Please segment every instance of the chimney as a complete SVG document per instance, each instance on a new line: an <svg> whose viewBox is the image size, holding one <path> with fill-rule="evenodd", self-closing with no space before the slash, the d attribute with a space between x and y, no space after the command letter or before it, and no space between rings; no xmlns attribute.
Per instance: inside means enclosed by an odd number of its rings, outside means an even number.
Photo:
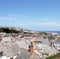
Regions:
<svg viewBox="0 0 60 59"><path fill-rule="evenodd" d="M32 53L34 52L33 45L32 41L30 46L29 44L29 52Z"/></svg>

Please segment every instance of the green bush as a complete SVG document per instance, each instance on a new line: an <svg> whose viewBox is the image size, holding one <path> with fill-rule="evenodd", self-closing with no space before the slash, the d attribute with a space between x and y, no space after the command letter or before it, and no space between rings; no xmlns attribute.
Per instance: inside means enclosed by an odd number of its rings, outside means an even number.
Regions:
<svg viewBox="0 0 60 59"><path fill-rule="evenodd" d="M21 32L13 29L5 28L0 28L0 32L11 33L19 33Z"/></svg>
<svg viewBox="0 0 60 59"><path fill-rule="evenodd" d="M45 59L60 59L60 53L56 54L58 55L51 56Z"/></svg>

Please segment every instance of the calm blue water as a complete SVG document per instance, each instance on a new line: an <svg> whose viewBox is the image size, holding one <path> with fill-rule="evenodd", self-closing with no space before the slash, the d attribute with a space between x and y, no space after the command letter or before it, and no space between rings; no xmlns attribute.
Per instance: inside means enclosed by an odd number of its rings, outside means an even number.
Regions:
<svg viewBox="0 0 60 59"><path fill-rule="evenodd" d="M49 32L55 32L59 34L60 34L60 31L46 31Z"/></svg>
<svg viewBox="0 0 60 59"><path fill-rule="evenodd" d="M60 34L60 31L44 31L47 32L55 32L59 34Z"/></svg>

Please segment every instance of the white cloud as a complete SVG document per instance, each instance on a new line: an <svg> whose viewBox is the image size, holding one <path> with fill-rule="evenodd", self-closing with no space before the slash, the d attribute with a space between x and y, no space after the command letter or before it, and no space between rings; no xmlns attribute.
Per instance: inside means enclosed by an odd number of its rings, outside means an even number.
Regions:
<svg viewBox="0 0 60 59"><path fill-rule="evenodd" d="M10 16L5 17L7 16L3 16L1 17L0 15L0 20L9 20L7 21L12 20L17 20L19 21L15 22L15 25L22 26L27 26L25 27L34 26L49 26L53 27L60 26L60 22L55 22L47 21L43 21L39 22L41 21L37 22L39 21L34 21L33 19L33 21L28 19L28 21L26 20L25 22L25 17L27 20L28 17L27 16L15 15L8 15ZM23 19L24 18L24 20L20 20Z"/></svg>
<svg viewBox="0 0 60 59"><path fill-rule="evenodd" d="M16 20L16 18L10 17L0 17L0 20Z"/></svg>
<svg viewBox="0 0 60 59"><path fill-rule="evenodd" d="M27 18L27 16L19 15L10 15L6 16L0 16L0 20L15 20L22 19L25 18L23 19Z"/></svg>
<svg viewBox="0 0 60 59"><path fill-rule="evenodd" d="M60 26L60 23L58 22L44 22L46 23L41 23L41 25L50 26Z"/></svg>
<svg viewBox="0 0 60 59"><path fill-rule="evenodd" d="M15 24L22 26L28 26L26 27L31 26L49 26L53 27L60 26L60 23L58 22L18 22Z"/></svg>
<svg viewBox="0 0 60 59"><path fill-rule="evenodd" d="M22 18L27 18L27 16L23 15L10 15L11 17Z"/></svg>
<svg viewBox="0 0 60 59"><path fill-rule="evenodd" d="M58 22L43 22L41 23L40 24L40 25L45 26L60 26L60 23Z"/></svg>

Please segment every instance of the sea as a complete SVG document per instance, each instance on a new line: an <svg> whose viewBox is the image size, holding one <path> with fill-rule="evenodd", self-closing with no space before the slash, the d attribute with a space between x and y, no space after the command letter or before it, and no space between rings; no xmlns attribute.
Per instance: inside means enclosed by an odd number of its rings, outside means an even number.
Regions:
<svg viewBox="0 0 60 59"><path fill-rule="evenodd" d="M44 31L47 32L52 32L60 34L60 31Z"/></svg>

